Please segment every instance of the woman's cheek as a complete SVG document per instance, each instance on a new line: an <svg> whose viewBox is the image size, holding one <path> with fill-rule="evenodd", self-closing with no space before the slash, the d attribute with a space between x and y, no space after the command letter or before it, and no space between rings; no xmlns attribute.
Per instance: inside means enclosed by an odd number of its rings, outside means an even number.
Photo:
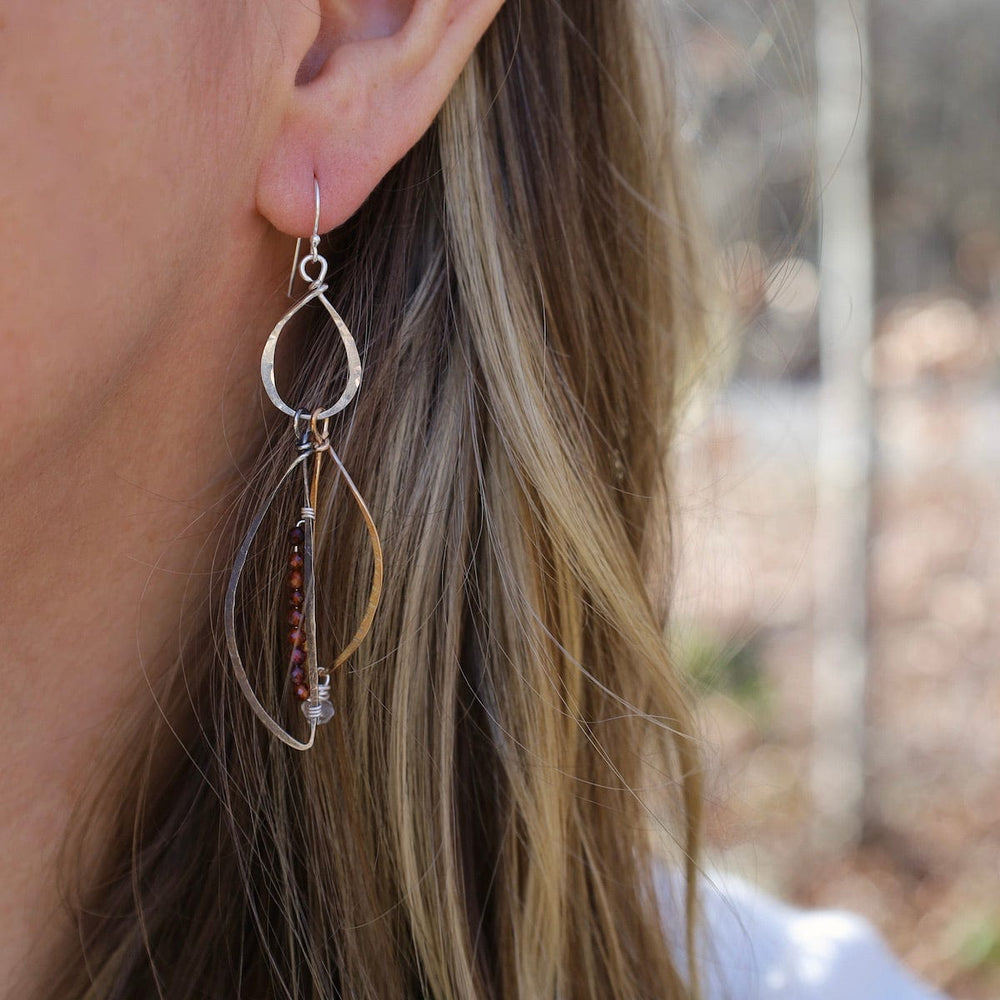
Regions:
<svg viewBox="0 0 1000 1000"><path fill-rule="evenodd" d="M222 38L233 4L206 5L220 11L216 16L195 2L122 4L119 0L50 4L29 0L6 0L0 11L0 151L0 369L0 437L18 434L24 445L98 406L170 326L170 318L184 303L218 221L219 193L230 179L227 163L240 139L220 102L238 100L246 92L232 35Z"/></svg>

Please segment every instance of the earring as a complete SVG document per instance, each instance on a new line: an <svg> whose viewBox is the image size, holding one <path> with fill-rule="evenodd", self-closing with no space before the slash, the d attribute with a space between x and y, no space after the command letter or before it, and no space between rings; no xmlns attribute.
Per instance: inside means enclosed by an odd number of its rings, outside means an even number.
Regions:
<svg viewBox="0 0 1000 1000"><path fill-rule="evenodd" d="M319 252L320 189L314 177L315 215L309 253L299 261L301 239L297 242L288 294L290 298L297 272L308 285L306 293L279 320L266 341L261 358L261 377L266 394L277 409L290 417L295 456L284 474L258 509L237 552L225 597L224 616L228 652L235 677L254 712L273 735L295 749L306 750L313 746L317 725L328 723L335 713L330 697L332 671L346 661L360 645L371 627L381 596L383 573L383 556L378 531L368 507L329 440L329 419L350 404L361 384L362 366L353 335L325 295L328 262ZM308 739L298 740L271 715L254 692L242 658L236 633L236 604L241 576L253 543L263 521L287 479L297 473L301 473L303 494L300 516L289 532L288 615L289 660L287 681L308 722ZM316 635L315 531L320 477L325 458L330 459L359 508L369 536L374 559L374 571L367 608L353 637L328 668L318 665ZM278 341L285 326L304 307L315 300L325 308L339 333L349 366L346 385L334 404L308 412L290 407L282 398L275 383L274 362Z"/></svg>

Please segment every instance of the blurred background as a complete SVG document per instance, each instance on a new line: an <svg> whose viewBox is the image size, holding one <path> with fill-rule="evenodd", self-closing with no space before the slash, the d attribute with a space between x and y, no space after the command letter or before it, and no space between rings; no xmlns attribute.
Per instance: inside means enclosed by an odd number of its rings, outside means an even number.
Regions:
<svg viewBox="0 0 1000 1000"><path fill-rule="evenodd" d="M912 970L958 999L1000 996L1000 512L1000 2L978 0L690 0L681 6L686 137L694 148L739 315L739 336L713 360L729 374L722 389L693 405L679 447L676 646L704 692L704 729L709 748L708 847L712 860L799 904L847 907L868 917Z"/></svg>

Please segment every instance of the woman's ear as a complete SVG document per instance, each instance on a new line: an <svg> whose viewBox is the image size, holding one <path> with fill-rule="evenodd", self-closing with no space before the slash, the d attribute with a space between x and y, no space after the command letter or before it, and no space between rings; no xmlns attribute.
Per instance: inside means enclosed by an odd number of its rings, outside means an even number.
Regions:
<svg viewBox="0 0 1000 1000"><path fill-rule="evenodd" d="M280 39L279 97L283 107L270 148L266 150L257 181L257 208L278 230L295 236L311 234L314 215L314 175L320 184L321 206L320 232L330 231L352 215L394 164L415 144L432 122L477 43L505 0L310 0L276 0L287 5L285 19L276 18Z"/></svg>

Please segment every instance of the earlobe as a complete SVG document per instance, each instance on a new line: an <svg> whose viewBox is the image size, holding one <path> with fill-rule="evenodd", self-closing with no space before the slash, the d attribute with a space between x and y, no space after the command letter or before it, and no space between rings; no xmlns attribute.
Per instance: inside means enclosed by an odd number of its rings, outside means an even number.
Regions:
<svg viewBox="0 0 1000 1000"><path fill-rule="evenodd" d="M308 236L313 222L313 176L320 182L323 209L319 230L326 232L345 222L359 208L386 173L416 143L433 121L479 40L505 0L323 0L323 16L340 20L316 20L293 77L297 81L284 101L285 112L258 174L257 210L283 233ZM330 26L349 22L353 27L344 31Z"/></svg>

